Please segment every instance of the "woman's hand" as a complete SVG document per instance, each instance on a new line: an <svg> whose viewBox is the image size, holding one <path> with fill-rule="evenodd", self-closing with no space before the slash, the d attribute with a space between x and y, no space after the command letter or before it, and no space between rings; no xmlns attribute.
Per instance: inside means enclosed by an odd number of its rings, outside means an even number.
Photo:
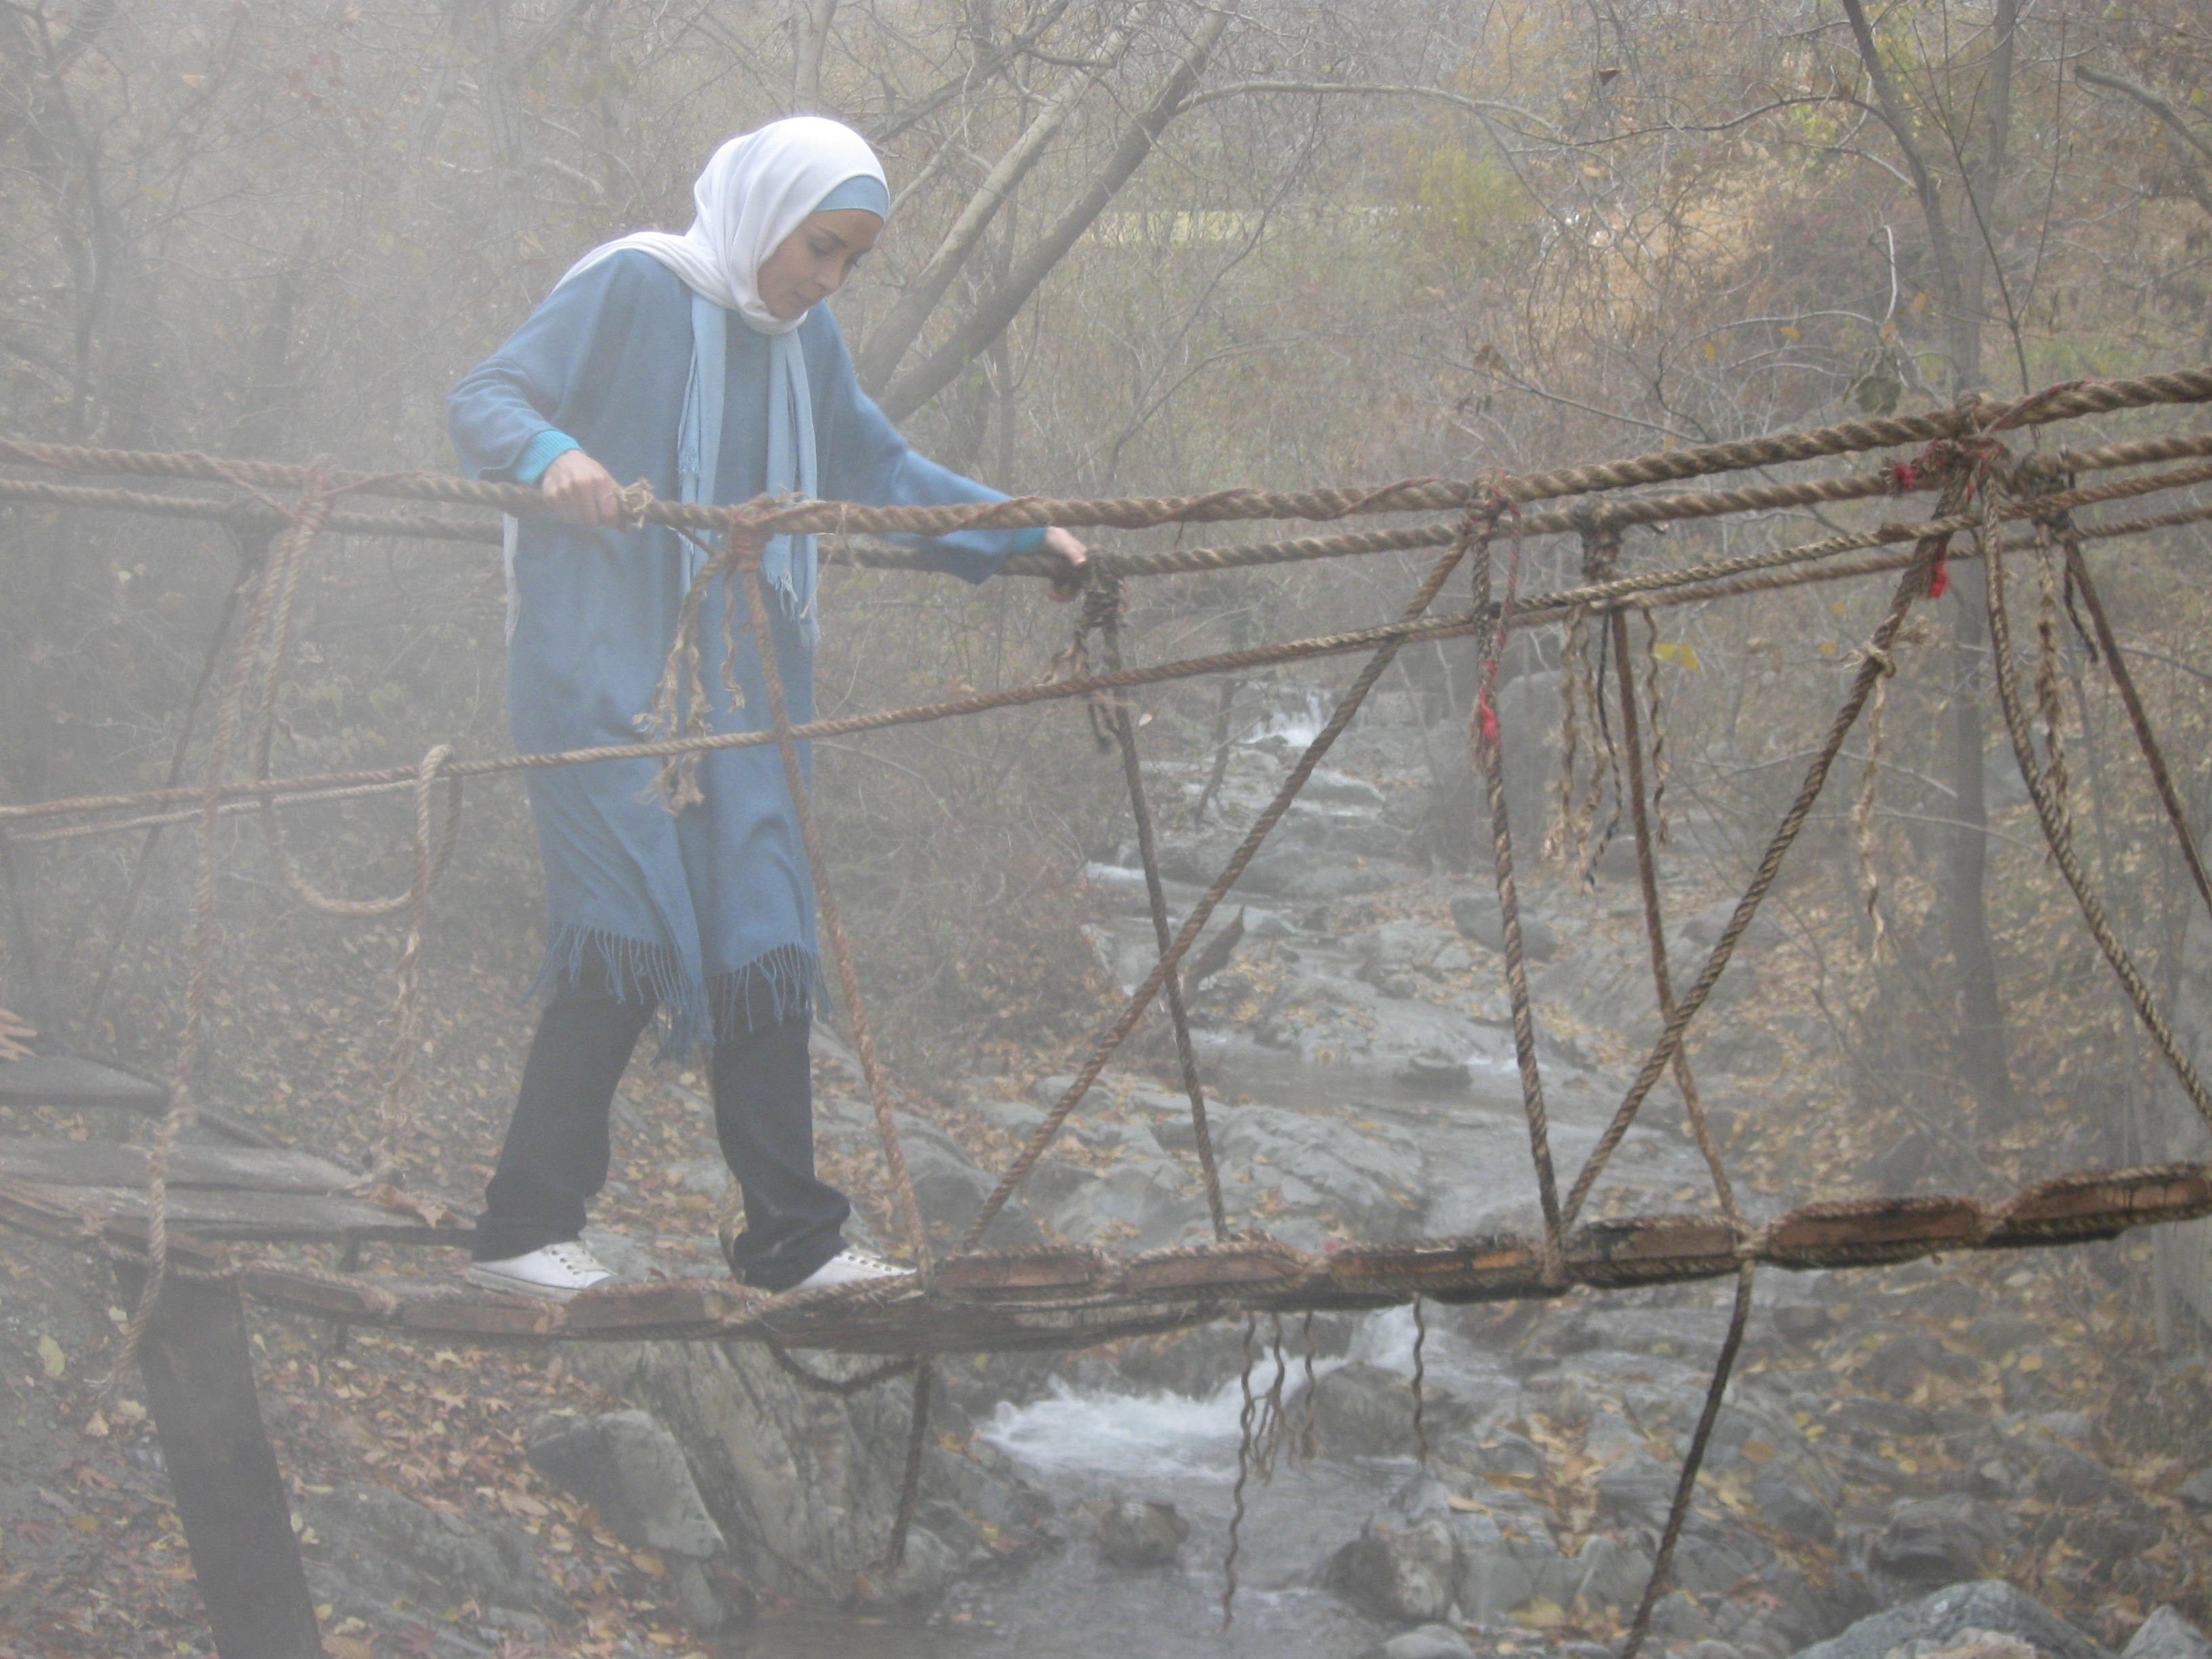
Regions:
<svg viewBox="0 0 2212 1659"><path fill-rule="evenodd" d="M617 523L617 484L604 467L580 448L565 451L548 466L540 481L540 489L566 522L583 527L609 527Z"/></svg>
<svg viewBox="0 0 2212 1659"><path fill-rule="evenodd" d="M1048 591L1050 599L1058 602L1068 602L1077 598L1083 590L1085 574L1090 558L1085 544L1063 526L1048 526L1043 543L1043 551L1058 556L1067 568L1066 573L1053 579Z"/></svg>

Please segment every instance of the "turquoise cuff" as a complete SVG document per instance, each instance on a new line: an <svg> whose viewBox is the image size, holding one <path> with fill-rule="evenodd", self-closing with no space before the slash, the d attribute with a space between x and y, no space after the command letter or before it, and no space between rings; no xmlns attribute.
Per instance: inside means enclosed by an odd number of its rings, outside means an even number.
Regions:
<svg viewBox="0 0 2212 1659"><path fill-rule="evenodd" d="M1047 534L1047 526L1030 526L1011 532L1009 539L1008 556L1036 553L1042 550Z"/></svg>
<svg viewBox="0 0 2212 1659"><path fill-rule="evenodd" d="M527 487L536 485L552 462L563 453L582 447L576 441L558 430L550 428L540 432L528 443L509 472L515 483Z"/></svg>

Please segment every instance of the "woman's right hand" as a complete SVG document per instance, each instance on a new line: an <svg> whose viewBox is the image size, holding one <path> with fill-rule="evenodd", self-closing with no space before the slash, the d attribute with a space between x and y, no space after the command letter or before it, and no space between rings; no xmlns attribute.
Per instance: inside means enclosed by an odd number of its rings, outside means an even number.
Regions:
<svg viewBox="0 0 2212 1659"><path fill-rule="evenodd" d="M550 463L541 477L540 489L566 522L583 527L611 527L617 522L617 485L610 473L580 448L567 450Z"/></svg>

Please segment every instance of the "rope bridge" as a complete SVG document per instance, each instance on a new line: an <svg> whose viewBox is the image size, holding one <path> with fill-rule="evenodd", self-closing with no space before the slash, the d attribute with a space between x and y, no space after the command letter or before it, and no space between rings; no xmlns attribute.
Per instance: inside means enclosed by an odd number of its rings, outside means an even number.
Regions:
<svg viewBox="0 0 2212 1659"><path fill-rule="evenodd" d="M273 1306L448 1340L734 1340L799 1347L895 1356L862 1382L913 1370L918 1446L938 1353L1074 1347L1222 1318L1557 1296L1566 1291L1735 1277L1732 1320L1630 1647L1642 1638L1741 1338L1756 1267L1852 1267L1954 1250L2070 1244L2212 1213L2212 1167L2199 1164L2069 1173L1991 1205L1962 1195L1818 1202L1757 1225L1742 1212L1683 1047L1863 718L1877 753L1882 702L1913 606L1942 592L1951 560L1984 564L1997 702L2045 840L2112 974L2196 1110L2212 1127L2209 1095L2074 854L2057 694L2057 596L2081 610L2201 899L2212 912L2212 881L2082 552L2086 543L2212 520L2212 506L2082 523L2081 511L2212 481L2212 431L2015 453L2006 436L2101 413L2212 401L2212 373L2191 371L2052 386L2024 398L1666 451L1538 473L1336 489L893 508L783 499L708 508L623 492L623 525L667 526L710 555L684 600L641 742L467 760L439 744L414 766L276 775L272 740L303 571L314 541L329 533L495 544L498 521L420 511L422 505L547 512L539 491L452 477L0 441L0 463L55 472L225 485L222 496L0 477L0 500L213 521L267 549L244 588L227 670L216 676L228 612L206 658L215 714L198 780L185 781L191 714L163 788L0 805L0 849L194 823L198 835L183 1038L167 1082L136 1097L161 1122L151 1146L90 1179L36 1142L0 1143L0 1224L106 1252L143 1279L115 1376L131 1364L169 1282L227 1285ZM448 1210L398 1189L395 1148L415 1120L418 963L434 889L457 843L465 782L538 769L651 757L671 811L696 798L690 774L705 751L775 744L782 757L906 1245L919 1270L913 1279L776 1296L703 1279L607 1286L552 1305L423 1278L317 1268L234 1244L285 1237L454 1245L469 1235ZM1177 970L1210 919L1406 645L1462 636L1481 641L1468 751L1485 783L1515 1048L1541 1227L1520 1234L1357 1245L1319 1255L1231 1227ZM921 1217L798 756L799 741L1081 698L1128 787L1158 957L947 1255L934 1254ZM766 633L758 562L768 537L799 532L837 538L830 556L878 568L917 568L923 555L870 538L1042 525L1122 528L1419 514L1448 515L1406 526L1094 557L1074 641L1049 680L794 725ZM1656 869L1662 805L1656 672L1638 692L1631 613L1879 574L1895 580L1823 738L1706 960L1680 986L1670 973ZM192 1086L210 987L219 821L256 812L287 890L325 914L404 917L372 1166L365 1174L273 1152L228 1176L179 1138L198 1113ZM1565 623L1564 757L1554 851L1585 872L1628 818L1661 1028L1589 1158L1563 1184L1554 1159L1526 967L1495 686L1512 630ZM1143 685L1342 655L1365 659L1224 865L1179 922L1170 913L1127 690ZM1080 1244L988 1250L980 1243L1157 999L1166 1005L1213 1238L1125 1259ZM1120 619L1135 579L1439 549L1394 621L1151 665L1125 663ZM364 902L315 889L286 848L285 809L392 792L411 797L413 872L404 891ZM1630 527L1932 494L1929 516L1705 563L1622 574L1621 533ZM1712 1211L1590 1218L1589 1198L1655 1087L1672 1076L1714 1188ZM707 595L718 579L744 605L769 693L765 730L711 731L696 648ZM1903 449L1905 456L1841 476L1661 495L1647 487L1831 457ZM1539 534L1580 538L1581 581L1547 593L1521 592L1526 541ZM2012 640L2007 563L2024 556L2037 570L2035 672L2024 687ZM1850 811L1869 890L1873 757ZM1272 1458L1248 1408L1239 1482ZM1605 733L1601 754L1578 757L1582 709ZM1014 574L1065 577L1054 558L1012 560ZM915 1496L913 1457L891 1547L899 1555ZM1435 610L1449 581L1472 578L1464 609ZM22 1079L12 1098L61 1098ZM358 498L410 504L406 510L362 511Z"/></svg>

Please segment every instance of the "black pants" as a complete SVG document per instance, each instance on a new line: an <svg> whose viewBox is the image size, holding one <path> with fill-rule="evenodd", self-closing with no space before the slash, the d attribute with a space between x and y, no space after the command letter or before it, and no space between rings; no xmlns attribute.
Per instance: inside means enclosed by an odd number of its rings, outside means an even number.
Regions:
<svg viewBox="0 0 2212 1659"><path fill-rule="evenodd" d="M518 1102L477 1224L475 1260L502 1260L580 1237L587 1204L605 1184L610 1162L609 1119L615 1091L653 1006L622 1000L587 986L557 994L545 1007L525 1065ZM712 1046L710 1075L718 1140L743 1195L747 1225L730 1251L732 1268L744 1282L776 1291L797 1284L837 1252L850 1205L814 1174L808 1018L774 1021L763 992L753 1029Z"/></svg>

